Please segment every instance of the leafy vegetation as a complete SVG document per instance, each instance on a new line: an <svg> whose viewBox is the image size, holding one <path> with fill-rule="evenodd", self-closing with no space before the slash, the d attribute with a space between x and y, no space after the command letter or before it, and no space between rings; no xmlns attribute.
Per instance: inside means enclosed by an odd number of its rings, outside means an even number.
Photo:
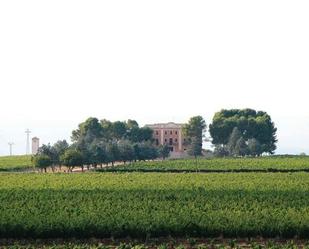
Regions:
<svg viewBox="0 0 309 249"><path fill-rule="evenodd" d="M216 113L209 127L209 131L212 138L212 142L216 147L215 151L217 155L221 155L220 153L226 154L226 150L231 155L241 155L246 154L255 155L259 155L263 153L268 153L273 154L276 149L277 140L276 135L277 129L272 121L270 116L265 112L248 109L238 110L240 109L234 109L230 110L222 110ZM252 151L251 151L246 148L249 144ZM236 146L237 142L239 146Z"/></svg>
<svg viewBox="0 0 309 249"><path fill-rule="evenodd" d="M248 158L215 158L207 159L201 158L195 161L190 159L160 161L135 162L128 165L123 165L111 168L103 169L106 171L149 171L166 172L171 171L177 172L194 171L207 172L216 171L220 172L231 171L279 171L309 171L309 157L293 156L295 157L270 157Z"/></svg>
<svg viewBox="0 0 309 249"><path fill-rule="evenodd" d="M194 239L195 238L181 239L169 238L168 240L160 239L147 239L146 241L140 240L99 240L93 239L89 240L49 241L40 240L32 241L23 241L22 243L18 241L11 241L2 245L0 244L1 248L6 249L31 249L36 248L57 249L55 248L64 249L136 249L228 249L235 248L258 249L299 249L297 248L309 249L309 242L301 240L291 240L281 241L269 239L265 240L253 240L249 239L245 240L236 240L232 239L220 240L216 240L212 239L208 240Z"/></svg>
<svg viewBox="0 0 309 249"><path fill-rule="evenodd" d="M27 156L23 155L24 156L1 156L0 159L0 171L13 171L20 170L29 169L33 168L31 160L31 156Z"/></svg>
<svg viewBox="0 0 309 249"><path fill-rule="evenodd" d="M60 174L9 174L0 174L0 236L5 237L17 238L24 237L36 238L75 237L142 237L181 236L212 237L222 235L226 237L248 237L252 236L281 237L308 237L309 231L309 175L305 173L298 173L288 174L278 173L252 174L248 173L230 174L185 174L133 173L128 174L110 173Z"/></svg>

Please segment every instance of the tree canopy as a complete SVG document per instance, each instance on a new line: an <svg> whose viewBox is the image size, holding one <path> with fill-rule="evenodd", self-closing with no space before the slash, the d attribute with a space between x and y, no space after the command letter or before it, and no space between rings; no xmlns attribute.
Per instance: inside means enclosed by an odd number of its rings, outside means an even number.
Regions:
<svg viewBox="0 0 309 249"><path fill-rule="evenodd" d="M233 109L231 110L222 110L216 113L213 119L212 123L209 127L209 131L212 138L212 143L215 145L226 145L229 147L230 138L234 128L237 128L240 134L240 137L243 138L247 145L250 140L251 145L250 146L252 149L253 147L251 139L255 139L253 143L257 144L258 149L258 153L255 152L256 155L263 153L263 152L273 154L276 149L276 145L277 141L276 135L277 129L272 121L270 116L265 112L261 111L257 111L250 109ZM233 143L236 141L232 141Z"/></svg>
<svg viewBox="0 0 309 249"><path fill-rule="evenodd" d="M186 135L188 146L188 154L193 156L196 157L200 155L202 155L202 146L205 130L206 132L206 123L202 116L195 116L191 118L190 119L188 123L184 125L183 130L185 137Z"/></svg>

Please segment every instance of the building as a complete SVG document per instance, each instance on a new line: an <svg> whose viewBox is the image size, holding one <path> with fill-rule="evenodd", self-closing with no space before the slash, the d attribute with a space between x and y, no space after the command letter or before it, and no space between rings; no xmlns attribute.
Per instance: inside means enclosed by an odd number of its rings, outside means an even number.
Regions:
<svg viewBox="0 0 309 249"><path fill-rule="evenodd" d="M155 145L159 146L160 145L165 145L165 144L169 146L171 153L171 157L180 157L186 155L186 144L185 146L186 139L183 134L182 129L182 128L184 124L178 124L171 122L167 123L151 124L145 126L151 128L153 131L153 138L155 142Z"/></svg>
<svg viewBox="0 0 309 249"><path fill-rule="evenodd" d="M35 137L33 137L32 140L32 153L33 155L37 154L38 151L40 146L40 142L39 138Z"/></svg>

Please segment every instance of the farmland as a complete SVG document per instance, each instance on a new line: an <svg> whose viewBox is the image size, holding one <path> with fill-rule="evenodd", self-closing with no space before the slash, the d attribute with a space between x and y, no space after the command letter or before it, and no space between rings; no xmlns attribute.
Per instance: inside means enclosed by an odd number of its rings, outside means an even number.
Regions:
<svg viewBox="0 0 309 249"><path fill-rule="evenodd" d="M0 159L0 172L3 171L16 171L29 169L33 168L32 165L31 160L31 156L23 155L19 156L1 156Z"/></svg>
<svg viewBox="0 0 309 249"><path fill-rule="evenodd" d="M37 174L33 173L25 174L3 173L0 177L0 235L4 238L53 238L57 237L68 238L76 237L81 238L97 237L101 238L120 237L142 238L167 236L184 237L215 237L219 236L230 237L246 237L257 236L291 238L295 236L308 239L309 231L309 173L262 173L258 174L246 173L233 174L229 173L198 174L194 173L179 174L167 173L99 173L69 174Z"/></svg>
<svg viewBox="0 0 309 249"><path fill-rule="evenodd" d="M304 171L309 171L309 157L262 157L260 158L223 158L201 159L194 160L190 159L186 160L175 160L157 161L137 162L112 168L107 168L103 171L124 171L128 172L132 171L149 172L197 172L234 172L241 171L245 172L256 171L274 172L279 171L287 172Z"/></svg>

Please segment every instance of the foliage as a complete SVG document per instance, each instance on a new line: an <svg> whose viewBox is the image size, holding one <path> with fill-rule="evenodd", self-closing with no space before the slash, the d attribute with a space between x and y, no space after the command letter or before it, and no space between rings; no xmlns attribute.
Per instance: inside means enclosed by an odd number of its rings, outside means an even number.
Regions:
<svg viewBox="0 0 309 249"><path fill-rule="evenodd" d="M168 158L170 154L170 150L168 145L166 144L162 145L160 145L158 151L159 155L163 160L167 158L167 156Z"/></svg>
<svg viewBox="0 0 309 249"><path fill-rule="evenodd" d="M65 152L61 157L61 161L63 165L68 167L69 171L72 171L73 168L77 166L82 166L83 164L83 158L82 153L77 150L73 148L70 148L65 151Z"/></svg>
<svg viewBox="0 0 309 249"><path fill-rule="evenodd" d="M33 156L32 161L35 167L42 169L46 170L44 171L46 172L47 167L51 166L52 164L53 163L51 158L47 155L41 154L43 155L38 154L38 155Z"/></svg>
<svg viewBox="0 0 309 249"><path fill-rule="evenodd" d="M284 174L280 173L272 173L256 174L248 173L230 174L191 174L141 173L120 174L116 173L54 174L0 174L0 237L21 238L66 238L70 237L81 238L89 238L96 237L101 238L120 237L143 238L147 236L156 237L165 236L216 237L220 236L241 238L254 236L269 237L308 237L309 227L309 175L305 173Z"/></svg>
<svg viewBox="0 0 309 249"><path fill-rule="evenodd" d="M265 112L248 109L241 110L237 109L233 109L231 110L222 110L216 113L213 119L212 123L209 127L209 131L211 135L212 139L212 143L216 145L219 144L227 145L229 141L230 136L234 128L237 127L242 135L246 142L250 139L255 138L261 144L261 148L262 152L273 154L276 149L276 141L277 143L276 134L277 130L269 115Z"/></svg>
<svg viewBox="0 0 309 249"><path fill-rule="evenodd" d="M188 147L188 151L189 155L196 156L202 155L202 145L203 141L204 133L206 130L206 123L202 116L195 116L191 118L190 119L188 123L184 125L183 130L184 134L187 138L188 143L189 143Z"/></svg>

